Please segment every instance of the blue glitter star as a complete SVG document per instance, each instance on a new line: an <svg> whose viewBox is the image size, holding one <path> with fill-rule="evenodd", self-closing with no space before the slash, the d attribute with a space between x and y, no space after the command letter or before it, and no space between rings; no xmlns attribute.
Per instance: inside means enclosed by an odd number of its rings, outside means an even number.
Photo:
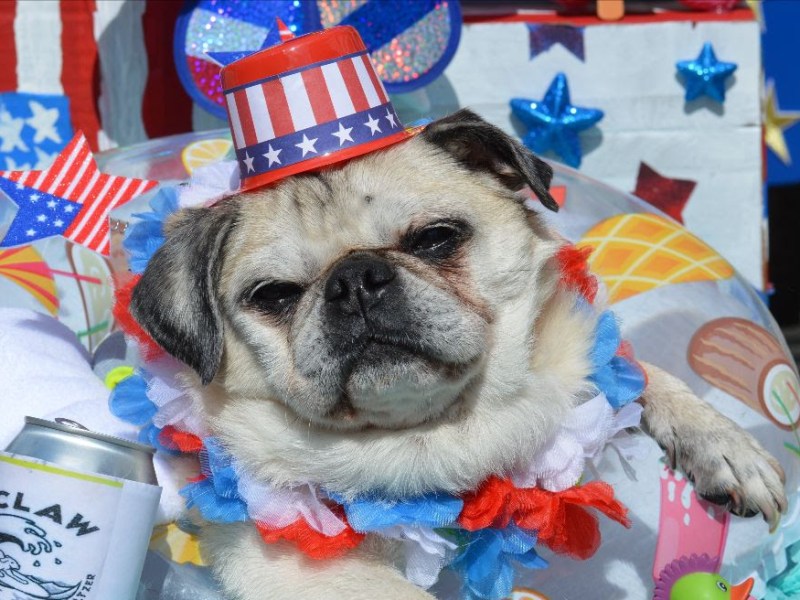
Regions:
<svg viewBox="0 0 800 600"><path fill-rule="evenodd" d="M683 77L685 84L685 100L688 102L705 95L720 103L724 103L726 80L733 74L737 67L736 63L727 63L718 60L710 43L705 43L698 57L694 60L680 61L676 63L677 70Z"/></svg>
<svg viewBox="0 0 800 600"><path fill-rule="evenodd" d="M582 154L578 132L591 127L603 118L603 112L597 109L578 107L571 105L568 85L566 76L560 72L552 81L543 99L539 101L517 98L511 100L510 105L513 113L529 129L522 142L535 153L543 153L550 149L554 151L570 166L577 168L581 164Z"/></svg>

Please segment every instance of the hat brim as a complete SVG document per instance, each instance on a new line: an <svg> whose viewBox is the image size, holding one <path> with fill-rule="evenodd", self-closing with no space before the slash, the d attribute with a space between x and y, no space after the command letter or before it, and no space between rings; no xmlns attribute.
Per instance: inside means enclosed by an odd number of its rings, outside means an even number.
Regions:
<svg viewBox="0 0 800 600"><path fill-rule="evenodd" d="M323 155L270 171L246 178L241 182L240 191L251 191L263 187L290 176L302 173L316 171L320 169L338 164L410 139L422 131L425 127L412 127L391 135L373 141L360 144Z"/></svg>

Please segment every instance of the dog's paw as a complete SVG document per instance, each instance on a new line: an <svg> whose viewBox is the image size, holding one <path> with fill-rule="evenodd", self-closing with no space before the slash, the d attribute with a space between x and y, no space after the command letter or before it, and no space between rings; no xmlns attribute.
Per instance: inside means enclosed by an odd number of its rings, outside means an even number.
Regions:
<svg viewBox="0 0 800 600"><path fill-rule="evenodd" d="M697 494L706 500L724 507L735 515L749 517L761 513L772 531L777 525L781 514L787 507L787 499L784 491L785 475L778 461L763 448L755 438L731 421L709 407L703 406L709 410L708 418L695 420L685 419L674 419L665 433L656 440L662 446L673 469L680 468L693 483Z"/></svg>

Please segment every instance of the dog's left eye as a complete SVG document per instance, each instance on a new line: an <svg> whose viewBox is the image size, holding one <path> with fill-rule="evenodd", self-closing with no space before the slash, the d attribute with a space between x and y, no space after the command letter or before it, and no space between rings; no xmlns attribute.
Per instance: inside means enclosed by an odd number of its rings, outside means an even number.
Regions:
<svg viewBox="0 0 800 600"><path fill-rule="evenodd" d="M279 282L265 282L256 287L250 295L247 302L254 307L274 315L284 315L291 309L303 293L303 287L295 283L277 281Z"/></svg>
<svg viewBox="0 0 800 600"><path fill-rule="evenodd" d="M434 260L441 260L451 256L468 235L469 228L465 223L448 221L435 223L414 232L405 237L402 244L405 251L425 259Z"/></svg>

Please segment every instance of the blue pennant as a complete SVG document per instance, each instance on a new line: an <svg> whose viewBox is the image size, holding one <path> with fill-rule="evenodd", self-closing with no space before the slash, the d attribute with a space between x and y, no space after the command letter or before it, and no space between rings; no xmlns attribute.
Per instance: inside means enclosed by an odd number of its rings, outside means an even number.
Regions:
<svg viewBox="0 0 800 600"><path fill-rule="evenodd" d="M737 64L724 62L718 60L710 43L705 43L699 55L696 59L676 63L677 70L683 77L685 84L685 100L689 102L705 95L720 103L725 101L725 89L727 81L737 68Z"/></svg>
<svg viewBox="0 0 800 600"><path fill-rule="evenodd" d="M577 58L584 62L584 28L565 25L533 24L528 24L529 34L529 50L531 59L548 50L556 44L560 44Z"/></svg>
<svg viewBox="0 0 800 600"><path fill-rule="evenodd" d="M82 205L24 185L0 177L0 188L19 208L4 238L0 243L0 247L7 247L30 243L34 241L63 234L75 219L81 210Z"/></svg>
<svg viewBox="0 0 800 600"><path fill-rule="evenodd" d="M529 130L522 140L526 146L537 153L543 153L552 148L568 165L576 168L581 164L582 152L578 132L590 128L602 119L604 115L602 111L597 109L578 107L571 105L568 85L566 76L560 72L552 81L543 99L539 101L517 98L511 100L510 105L513 113Z"/></svg>

